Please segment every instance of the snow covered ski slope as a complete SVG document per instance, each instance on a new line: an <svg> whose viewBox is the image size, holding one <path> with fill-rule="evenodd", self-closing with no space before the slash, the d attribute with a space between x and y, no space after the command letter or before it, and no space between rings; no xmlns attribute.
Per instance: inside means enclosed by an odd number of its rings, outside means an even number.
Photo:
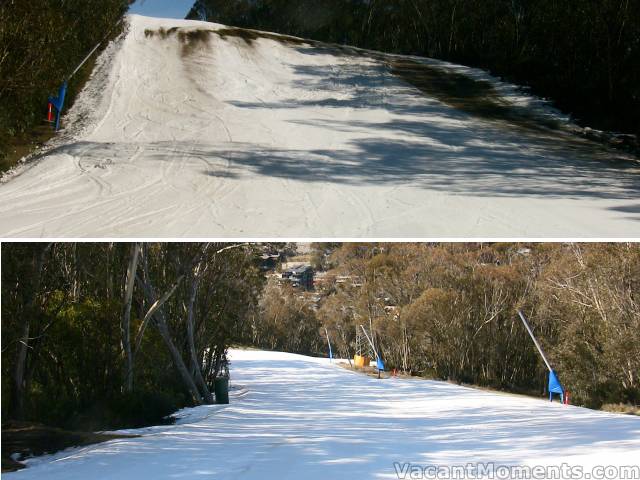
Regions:
<svg viewBox="0 0 640 480"><path fill-rule="evenodd" d="M479 463L503 475L495 478L518 478L504 475L505 468L551 467L550 474L535 478L566 478L551 476L564 464L572 469L570 474L598 472L598 466L640 468L640 418L599 412L525 397L492 393L438 382L409 379L376 379L345 370L324 360L283 353L234 350L232 354L232 384L236 392L229 405L203 406L183 411L178 425L136 430L142 437L116 440L30 460L27 469L5 476L14 480L156 479L393 479L406 470L434 466L443 469ZM482 478L475 469L466 478Z"/></svg>
<svg viewBox="0 0 640 480"><path fill-rule="evenodd" d="M619 153L508 113L544 110L532 99L476 70L424 59L388 56L253 33L208 23L130 16L128 33L102 53L89 84L65 119L66 128L49 151L18 169L0 185L0 236L40 237L471 237L640 237L640 180L638 164ZM415 82L406 79L422 67Z"/></svg>

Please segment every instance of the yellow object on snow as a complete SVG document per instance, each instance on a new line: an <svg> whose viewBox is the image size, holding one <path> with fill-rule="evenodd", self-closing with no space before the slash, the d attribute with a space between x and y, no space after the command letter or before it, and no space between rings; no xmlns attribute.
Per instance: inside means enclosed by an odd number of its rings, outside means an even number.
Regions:
<svg viewBox="0 0 640 480"><path fill-rule="evenodd" d="M357 353L354 357L354 364L356 368L364 368L365 366L369 366L370 362L370 361L369 357L365 356L357 355Z"/></svg>

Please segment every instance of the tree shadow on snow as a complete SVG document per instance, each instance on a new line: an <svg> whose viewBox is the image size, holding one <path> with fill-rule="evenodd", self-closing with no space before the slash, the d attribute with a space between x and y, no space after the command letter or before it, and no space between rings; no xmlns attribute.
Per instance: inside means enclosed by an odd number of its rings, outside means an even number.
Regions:
<svg viewBox="0 0 640 480"><path fill-rule="evenodd" d="M524 465L532 458L554 458L565 451L594 452L607 442L620 446L637 437L640 428L637 419L581 410L571 411L571 422L563 421L567 407L522 397L503 396L439 382L416 380L378 380L342 370L303 361L239 360L232 361L233 378L247 382L248 393L207 422L172 427L162 437L133 439L105 445L101 450L95 473L107 472L126 456L144 461L151 468L160 468L164 476L241 475L268 471L271 477L280 478L301 471L309 478L372 478L384 474L393 475L394 463L412 462L419 465L464 465L468 462L497 462L501 465Z"/></svg>
<svg viewBox="0 0 640 480"><path fill-rule="evenodd" d="M556 121L525 107L509 105L499 97L490 84L455 73L448 73L439 78L435 67L418 65L428 73L420 87L426 92L432 87L431 98L417 96L414 89L396 79L385 65L376 62L354 63L347 59L330 66L292 65L299 79L292 84L301 91L314 91L316 98L293 98L269 102L229 102L236 107L246 109L337 109L385 111L391 118L384 122L311 118L291 122L363 136L371 132L380 133L379 138L352 139L349 151L263 151L246 155L232 153L233 159L263 174L322 181L364 183L390 183L403 182L427 188L442 188L455 193L489 195L523 195L578 198L591 197L632 198L640 193L637 175L640 171L638 160L624 153L576 136ZM307 54L315 49L307 47L298 50ZM444 109L440 101L454 108ZM408 68L417 68L415 61Z"/></svg>
<svg viewBox="0 0 640 480"><path fill-rule="evenodd" d="M461 108L444 108L440 100L417 95L414 88L396 79L384 64L344 54L334 65L291 65L297 75L292 87L314 94L269 102L229 102L234 108L254 110L295 109L312 107L314 117L299 117L288 121L291 126L329 130L345 134L345 143L339 148L284 149L251 143L224 142L213 144L185 142L164 142L123 144L79 142L60 147L45 154L69 153L94 166L104 165L105 158L124 163L140 149L144 152L138 160L173 161L177 156L205 175L238 179L250 174L316 183L321 182L358 186L372 185L409 187L470 196L626 200L640 197L640 166L627 155L562 131L500 119L482 119ZM325 54L327 48L297 45L297 49L306 54ZM360 112L368 110L375 111L378 121L370 120ZM333 109L342 109L343 115L321 115ZM625 212L640 220L635 211Z"/></svg>
<svg viewBox="0 0 640 480"><path fill-rule="evenodd" d="M330 128L354 130L375 128L406 132L405 139L368 138L352 140L344 149L277 149L249 143L196 144L189 142L158 142L139 144L79 142L59 147L46 153L46 157L64 153L79 157L80 166L87 169L116 167L137 155L136 162L152 160L159 163L181 159L190 173L195 169L204 175L240 179L250 174L314 183L320 182L357 186L375 185L384 186L403 186L471 196L575 199L604 198L614 200L637 199L640 193L640 179L637 166L629 162L575 154L569 161L566 157L566 146L553 147L532 143L514 150L519 138L515 136L506 143L493 144L471 129L427 126L420 122L397 120L380 125L367 122L331 122ZM421 132L415 139L415 131Z"/></svg>

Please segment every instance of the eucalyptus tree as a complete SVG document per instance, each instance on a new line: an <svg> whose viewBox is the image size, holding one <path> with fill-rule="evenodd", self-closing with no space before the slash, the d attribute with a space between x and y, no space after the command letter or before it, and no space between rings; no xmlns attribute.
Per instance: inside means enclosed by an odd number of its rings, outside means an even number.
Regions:
<svg viewBox="0 0 640 480"><path fill-rule="evenodd" d="M254 246L221 244L194 244L54 243L50 244L2 244L2 345L3 390L11 393L3 403L3 413L10 418L26 418L66 424L102 402L110 406L99 409L107 416L96 424L95 429L117 422L120 414L134 422L127 410L149 398L175 406L214 402L211 392L212 379L226 368L226 352L230 343L245 341L246 324L257 304L263 282Z"/></svg>

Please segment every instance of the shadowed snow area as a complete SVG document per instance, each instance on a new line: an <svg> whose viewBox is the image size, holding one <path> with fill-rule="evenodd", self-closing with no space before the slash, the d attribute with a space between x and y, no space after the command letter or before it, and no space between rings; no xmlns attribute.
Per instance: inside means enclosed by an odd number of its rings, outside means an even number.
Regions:
<svg viewBox="0 0 640 480"><path fill-rule="evenodd" d="M110 45L100 57L91 80L66 118L66 129L38 159L25 163L0 186L0 232L3 236L130 237L284 237L627 237L640 235L640 167L622 153L570 135L565 121L544 105L480 71L433 60L377 54L198 22L130 16L127 35Z"/></svg>
<svg viewBox="0 0 640 480"><path fill-rule="evenodd" d="M411 379L376 379L342 369L326 360L275 352L233 350L232 355L232 385L241 393L232 395L230 405L203 406L184 410L178 425L135 430L142 437L117 440L30 460L27 469L14 474L7 474L7 478L62 480L151 478L156 479L355 479L396 478L394 462L422 465L463 466L470 462L491 462L498 466L567 465L584 468L585 473L598 465L636 465L640 452L640 418L600 412L524 397L486 392L440 382Z"/></svg>

